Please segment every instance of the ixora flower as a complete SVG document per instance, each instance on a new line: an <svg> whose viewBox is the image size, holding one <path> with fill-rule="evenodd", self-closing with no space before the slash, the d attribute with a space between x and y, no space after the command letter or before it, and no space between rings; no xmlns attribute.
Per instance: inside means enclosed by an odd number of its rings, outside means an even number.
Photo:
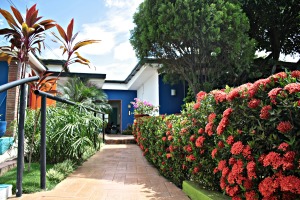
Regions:
<svg viewBox="0 0 300 200"><path fill-rule="evenodd" d="M292 124L288 121L284 121L280 122L277 126L277 130L282 133L286 133L290 131L290 129L291 131L293 127Z"/></svg>
<svg viewBox="0 0 300 200"><path fill-rule="evenodd" d="M146 101L143 101L137 98L134 98L135 101L130 103L133 105L134 109L134 114L143 114L152 115L156 112L158 111L158 106L155 106L150 103Z"/></svg>

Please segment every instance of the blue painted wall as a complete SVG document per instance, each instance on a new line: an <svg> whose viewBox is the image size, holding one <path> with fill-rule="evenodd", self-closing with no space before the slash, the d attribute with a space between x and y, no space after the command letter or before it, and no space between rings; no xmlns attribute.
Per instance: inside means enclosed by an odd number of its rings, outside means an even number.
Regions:
<svg viewBox="0 0 300 200"><path fill-rule="evenodd" d="M159 110L160 114L171 114L180 113L181 107L182 103L183 105L183 100L185 96L185 92L184 85L180 83L175 85L173 85L165 84L162 79L162 77L160 74L159 79L159 102L160 106ZM171 96L171 89L175 89L176 90L176 94L175 96Z"/></svg>
<svg viewBox="0 0 300 200"><path fill-rule="evenodd" d="M124 130L127 128L127 124L133 124L134 118L133 114L129 116L128 113L128 103L129 105L132 100L133 102L135 97L137 97L137 91L133 90L103 90L108 96L108 100L121 100L122 118L121 117L122 123L122 130ZM133 108L131 108L131 112L133 113Z"/></svg>
<svg viewBox="0 0 300 200"><path fill-rule="evenodd" d="M0 61L0 85L6 84L8 81L8 65L6 61ZM2 114L2 117L1 115L0 120L5 120L6 110L6 100L7 92L3 92L1 93L0 94L0 114Z"/></svg>

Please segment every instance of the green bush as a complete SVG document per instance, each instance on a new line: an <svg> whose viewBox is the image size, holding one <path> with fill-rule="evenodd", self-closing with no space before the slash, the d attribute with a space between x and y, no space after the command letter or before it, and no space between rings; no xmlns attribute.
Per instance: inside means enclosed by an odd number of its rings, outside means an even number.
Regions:
<svg viewBox="0 0 300 200"><path fill-rule="evenodd" d="M96 150L100 149L100 140L98 136L98 131L102 126L102 122L101 118L95 117L93 113L82 109L83 108L72 106L68 106L64 107L48 107L46 113L47 122L46 123L46 148L47 162L52 163L60 163L67 159L69 159L76 163L81 163L87 147L90 147ZM32 161L38 161L40 156L40 122L38 122L37 131L33 133L35 111L31 110L27 110L27 113L25 125L25 130L26 152L29 153L29 149L33 147Z"/></svg>
<svg viewBox="0 0 300 200"><path fill-rule="evenodd" d="M74 164L71 160L67 160L61 163L58 163L54 165L53 169L60 172L66 176L73 172L74 170Z"/></svg>
<svg viewBox="0 0 300 200"><path fill-rule="evenodd" d="M64 162L55 164L52 168L47 171L46 175L48 179L49 180L54 182L57 183L61 182L64 179L71 173L74 171L74 166L75 164L70 160L65 160Z"/></svg>
<svg viewBox="0 0 300 200"><path fill-rule="evenodd" d="M53 169L51 169L47 171L46 175L49 181L51 181L57 183L61 182L65 177L63 173Z"/></svg>
<svg viewBox="0 0 300 200"><path fill-rule="evenodd" d="M186 108L180 115L176 115L142 118L135 120L133 134L147 159L160 170L162 174L178 185L184 180L194 180L207 189L223 191L234 199L300 199L300 193L300 139L300 83L300 70L289 73L282 72L256 82L242 85L236 88L226 88L222 90L214 90L209 93L199 92L195 103L186 104Z"/></svg>

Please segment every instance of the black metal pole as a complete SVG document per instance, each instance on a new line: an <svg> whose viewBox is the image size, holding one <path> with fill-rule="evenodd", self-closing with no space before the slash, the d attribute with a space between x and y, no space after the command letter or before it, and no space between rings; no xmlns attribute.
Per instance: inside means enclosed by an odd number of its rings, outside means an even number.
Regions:
<svg viewBox="0 0 300 200"><path fill-rule="evenodd" d="M104 118L105 114L102 114L102 119L103 123L102 127L103 126L102 130L103 134L103 143L105 143L105 116Z"/></svg>
<svg viewBox="0 0 300 200"><path fill-rule="evenodd" d="M41 99L41 137L40 156L40 185L41 189L46 189L46 96L42 96Z"/></svg>
<svg viewBox="0 0 300 200"><path fill-rule="evenodd" d="M19 115L18 134L18 147L17 166L17 172L16 191L16 197L21 197L22 195L22 182L24 166L24 134L25 114L25 105L26 91L25 84L23 84L19 87L21 87L20 94L20 100Z"/></svg>

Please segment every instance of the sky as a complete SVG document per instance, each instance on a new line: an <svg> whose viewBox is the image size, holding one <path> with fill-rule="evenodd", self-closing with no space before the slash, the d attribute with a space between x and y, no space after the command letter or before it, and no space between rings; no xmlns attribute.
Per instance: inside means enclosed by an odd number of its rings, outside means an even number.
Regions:
<svg viewBox="0 0 300 200"><path fill-rule="evenodd" d="M100 43L88 45L79 49L79 53L90 61L94 67L89 68L84 65L71 65L70 70L74 72L95 73L106 74L106 80L124 80L139 61L135 55L135 53L129 41L130 35L130 30L134 29L133 14L137 11L138 5L144 0L0 0L0 8L10 11L10 7L12 3L25 16L26 9L36 4L39 11L39 16L43 16L42 20L45 19L53 19L65 29L68 25L71 19L74 18L74 32L79 32L78 36L78 40L94 39L101 40ZM46 47L42 55L37 55L42 58L53 59L63 59L61 50L58 43L54 43L51 39L55 39L49 30L47 33ZM0 28L4 28L8 25L1 14L0 19ZM0 46L7 42L1 37ZM57 33L55 28L50 30Z"/></svg>

